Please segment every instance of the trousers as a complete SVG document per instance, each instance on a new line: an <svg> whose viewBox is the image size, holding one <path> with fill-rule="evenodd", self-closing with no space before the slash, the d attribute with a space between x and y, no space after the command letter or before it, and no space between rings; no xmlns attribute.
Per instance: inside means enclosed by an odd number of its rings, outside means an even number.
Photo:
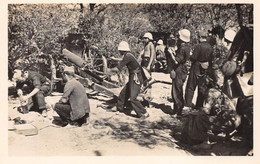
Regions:
<svg viewBox="0 0 260 164"><path fill-rule="evenodd" d="M142 117L141 116L146 113L146 111L141 102L137 100L137 97L140 92L141 86L140 84L136 84L134 81L134 74L130 74L129 78L129 82L126 85L121 91L118 98L117 105L117 107L116 105L118 111L123 111L127 101L130 100L130 103L134 111L136 112L138 117Z"/></svg>
<svg viewBox="0 0 260 164"><path fill-rule="evenodd" d="M70 112L72 111L71 108L70 104L66 103L68 104L60 103L56 103L54 109L63 121L70 123L75 122L76 122L81 125L85 123L86 123L86 117L88 116L88 112L86 115L79 119L72 121L70 118Z"/></svg>
<svg viewBox="0 0 260 164"><path fill-rule="evenodd" d="M203 106L203 102L207 94L208 89L206 85L206 79L202 70L201 72L202 74L195 72L195 70L193 66L190 71L190 72L187 83L185 93L185 102L186 106L192 107L192 101L196 87L198 86L198 93L196 103L196 107L201 107ZM201 67L200 69L202 69Z"/></svg>
<svg viewBox="0 0 260 164"><path fill-rule="evenodd" d="M48 107L46 107L45 97L50 89L50 86L46 85L42 85L44 86L41 86L40 90L33 96L32 97L33 107L36 111L41 112Z"/></svg>
<svg viewBox="0 0 260 164"><path fill-rule="evenodd" d="M186 66L182 65L180 65L180 66L176 68L175 73L176 71L176 75L175 79L172 80L172 93L171 91L173 101L174 103L174 108L173 112L179 114L181 114L182 110L184 106L183 89L183 85L186 79L188 71Z"/></svg>

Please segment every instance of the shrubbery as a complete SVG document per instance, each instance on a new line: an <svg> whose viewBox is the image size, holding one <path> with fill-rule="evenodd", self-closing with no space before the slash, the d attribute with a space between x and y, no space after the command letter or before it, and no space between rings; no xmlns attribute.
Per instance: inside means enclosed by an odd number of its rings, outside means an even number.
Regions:
<svg viewBox="0 0 260 164"><path fill-rule="evenodd" d="M143 46L139 40L146 31L155 32L160 32L175 33L182 28L186 28L190 30L192 35L191 41L193 45L197 43L197 31L200 29L209 29L215 25L220 24L225 28L239 29L239 22L248 23L249 13L253 6L249 4L245 5L241 4L237 6L234 4L158 4L91 4L91 9L89 4L8 4L8 10L9 14L8 17L8 58L10 70L14 69L17 63L17 59L22 59L27 58L29 63L25 64L29 68L36 68L40 61L38 58L41 53L50 54L57 58L61 54L61 50L64 44L65 37L70 33L82 33L87 46L95 45L99 48L99 52L107 57L118 53L116 49L118 43L122 40L128 41L135 55L138 55ZM48 62L44 62L48 67ZM34 67L29 67L29 65L34 65Z"/></svg>

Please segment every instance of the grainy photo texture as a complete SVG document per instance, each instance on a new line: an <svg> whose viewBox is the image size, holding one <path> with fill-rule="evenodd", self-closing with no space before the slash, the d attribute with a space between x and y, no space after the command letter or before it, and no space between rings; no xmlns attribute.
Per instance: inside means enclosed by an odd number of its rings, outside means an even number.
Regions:
<svg viewBox="0 0 260 164"><path fill-rule="evenodd" d="M34 4L9 4L8 5L8 156L202 156L253 156L253 56L254 4L160 4L130 3L126 4L108 3Z"/></svg>

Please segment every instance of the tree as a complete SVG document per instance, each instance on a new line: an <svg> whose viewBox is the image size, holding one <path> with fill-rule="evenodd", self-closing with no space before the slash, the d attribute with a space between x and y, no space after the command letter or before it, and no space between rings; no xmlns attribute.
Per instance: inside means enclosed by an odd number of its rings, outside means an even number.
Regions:
<svg viewBox="0 0 260 164"><path fill-rule="evenodd" d="M17 65L17 59L20 59L21 62L20 67L24 68L27 67L33 70L39 71L38 66L39 62L42 61L37 58L42 54L48 54L57 55L61 50L61 41L68 33L72 28L77 28L78 23L78 19L80 15L77 7L78 5L50 4L8 4L8 51L9 53L8 58L9 64L13 70ZM48 65L48 62L43 60L46 65Z"/></svg>
<svg viewBox="0 0 260 164"><path fill-rule="evenodd" d="M36 58L40 52L57 56L60 52L64 39L69 32L74 33L80 33L84 35L84 39L88 47L94 45L98 47L101 54L106 56L117 55L117 44L122 40L128 41L132 50L136 56L144 46L140 43L140 39L146 31L155 32L175 33L182 28L186 28L190 30L192 35L191 40L191 45L197 44L197 32L201 29L207 30L218 24L222 25L226 29L228 28L239 29L239 24L247 24L253 18L249 14L253 12L253 5L251 4L157 4L10 4L8 7L9 14L8 34L9 40L8 49L9 53L8 58L11 66L18 58L34 58L27 61L37 63Z"/></svg>

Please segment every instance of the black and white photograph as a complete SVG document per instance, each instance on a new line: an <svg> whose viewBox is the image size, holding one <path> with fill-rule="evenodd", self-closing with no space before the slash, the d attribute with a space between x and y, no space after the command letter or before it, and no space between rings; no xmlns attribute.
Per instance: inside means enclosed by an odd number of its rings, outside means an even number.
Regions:
<svg viewBox="0 0 260 164"><path fill-rule="evenodd" d="M118 157L167 157L218 156L241 156L254 159L255 153L255 120L254 82L255 48L254 37L256 5L251 1L235 3L202 3L198 2L187 3L173 2L157 3L92 2L88 1L78 2L25 3L11 2L6 3L7 49L5 53L7 68L4 80L8 81L6 89L8 101L7 106L2 108L7 112L2 116L7 125L3 130L7 133L7 157L58 157L63 156L84 157L109 156Z"/></svg>

